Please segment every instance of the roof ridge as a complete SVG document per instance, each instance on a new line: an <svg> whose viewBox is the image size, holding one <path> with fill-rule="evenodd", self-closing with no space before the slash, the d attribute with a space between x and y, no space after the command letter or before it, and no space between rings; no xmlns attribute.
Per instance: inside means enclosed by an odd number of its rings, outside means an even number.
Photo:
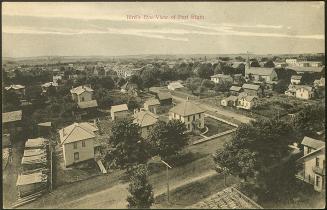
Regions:
<svg viewBox="0 0 327 210"><path fill-rule="evenodd" d="M74 123L74 125L73 123L74 127L71 131L66 137L62 143L62 145L73 132L77 127L81 128L82 129L88 133L94 135L94 133L92 133L86 129L81 126L80 127L80 123Z"/></svg>

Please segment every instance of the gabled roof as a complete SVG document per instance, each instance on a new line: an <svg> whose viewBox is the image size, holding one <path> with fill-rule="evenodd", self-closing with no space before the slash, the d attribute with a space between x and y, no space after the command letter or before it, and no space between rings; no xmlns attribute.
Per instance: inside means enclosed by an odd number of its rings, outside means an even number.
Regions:
<svg viewBox="0 0 327 210"><path fill-rule="evenodd" d="M243 84L242 88L245 89L257 90L261 87L259 85L249 84Z"/></svg>
<svg viewBox="0 0 327 210"><path fill-rule="evenodd" d="M34 139L28 139L25 143L25 148L28 148L41 147L47 144L48 142L49 141L43 138L36 138Z"/></svg>
<svg viewBox="0 0 327 210"><path fill-rule="evenodd" d="M171 84L170 82L168 86L176 89L179 88L183 88L184 86L179 82L171 82Z"/></svg>
<svg viewBox="0 0 327 210"><path fill-rule="evenodd" d="M250 74L255 75L267 76L271 75L274 71L274 69L273 68L257 67L252 67L250 68L246 67L245 69L245 73L246 75Z"/></svg>
<svg viewBox="0 0 327 210"><path fill-rule="evenodd" d="M95 136L94 132L98 130L95 126L91 124L86 122L81 122L83 123L74 123L71 125L60 130L59 129L60 140L61 144L66 143L70 143L95 137Z"/></svg>
<svg viewBox="0 0 327 210"><path fill-rule="evenodd" d="M23 175L23 174L18 175L17 182L16 181L16 186L20 186L25 185L38 183L47 182L47 176L41 172L35 172L37 173L27 174Z"/></svg>
<svg viewBox="0 0 327 210"><path fill-rule="evenodd" d="M235 86L230 86L232 87L228 90L232 91L236 91L239 92L242 88L243 87Z"/></svg>
<svg viewBox="0 0 327 210"><path fill-rule="evenodd" d="M96 100L90 100L92 101L88 101L78 102L78 107L82 109L88 108L97 107L98 105Z"/></svg>
<svg viewBox="0 0 327 210"><path fill-rule="evenodd" d="M58 85L58 83L52 82L47 82L49 83L45 83L40 86L44 87L48 87L52 86L57 87Z"/></svg>
<svg viewBox="0 0 327 210"><path fill-rule="evenodd" d="M158 122L158 116L148 111L139 111L134 114L134 118L135 118L133 122L136 123L142 127L144 127L152 125Z"/></svg>
<svg viewBox="0 0 327 210"><path fill-rule="evenodd" d="M291 79L300 80L302 79L302 76L300 75L293 75L292 74Z"/></svg>
<svg viewBox="0 0 327 210"><path fill-rule="evenodd" d="M160 105L160 103L158 99L155 99L154 98L146 100L144 104L149 105L147 106L156 105Z"/></svg>
<svg viewBox="0 0 327 210"><path fill-rule="evenodd" d="M184 102L179 104L174 107L170 109L170 113L171 112L178 114L182 116L187 116L196 114L201 113L203 113L205 110L201 108L197 105L188 100Z"/></svg>
<svg viewBox="0 0 327 210"><path fill-rule="evenodd" d="M22 110L17 110L19 111L14 111L10 112L2 113L2 122L5 123L19 121L22 119Z"/></svg>
<svg viewBox="0 0 327 210"><path fill-rule="evenodd" d="M294 70L297 72L321 72L323 69L323 67L303 67L297 66L293 66L288 68Z"/></svg>
<svg viewBox="0 0 327 210"><path fill-rule="evenodd" d="M7 90L13 89L16 90L23 89L26 87L22 85L11 85L7 87L4 88Z"/></svg>
<svg viewBox="0 0 327 210"><path fill-rule="evenodd" d="M318 149L320 147L325 146L325 142L318 140L305 136L302 141L301 144L305 146L312 147L310 148Z"/></svg>
<svg viewBox="0 0 327 210"><path fill-rule="evenodd" d="M42 123L38 123L38 126L51 127L52 123L50 122L46 122Z"/></svg>
<svg viewBox="0 0 327 210"><path fill-rule="evenodd" d="M86 91L88 92L92 92L95 91L91 88L83 85L84 86L79 86L70 90L71 93L75 93L75 94L79 95Z"/></svg>
<svg viewBox="0 0 327 210"><path fill-rule="evenodd" d="M239 98L236 96L230 96L224 99L222 100L231 101L235 101Z"/></svg>
<svg viewBox="0 0 327 210"><path fill-rule="evenodd" d="M45 149L25 149L24 152L24 157L27 157L41 155L46 154L46 153Z"/></svg>
<svg viewBox="0 0 327 210"><path fill-rule="evenodd" d="M313 89L311 86L305 85L294 85L294 89L296 89L297 90L302 88L310 92L314 90Z"/></svg>
<svg viewBox="0 0 327 210"><path fill-rule="evenodd" d="M159 92L157 95L159 99L160 100L164 100L173 98L172 97L172 96L170 92Z"/></svg>
<svg viewBox="0 0 327 210"><path fill-rule="evenodd" d="M121 104L119 105L111 106L111 112L117 112L124 111L128 111L128 107L127 104Z"/></svg>
<svg viewBox="0 0 327 210"><path fill-rule="evenodd" d="M246 101L250 102L255 99L257 99L257 97L255 96L246 96L245 99Z"/></svg>
<svg viewBox="0 0 327 210"><path fill-rule="evenodd" d="M311 152L298 159L297 161L302 161L307 158L312 156L313 155L314 155L320 152L321 150L324 154L325 152L325 146L326 145L322 146Z"/></svg>

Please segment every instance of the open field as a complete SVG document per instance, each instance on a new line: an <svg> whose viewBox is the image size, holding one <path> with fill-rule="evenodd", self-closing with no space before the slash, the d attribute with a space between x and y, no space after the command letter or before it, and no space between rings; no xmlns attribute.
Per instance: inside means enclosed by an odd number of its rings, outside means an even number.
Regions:
<svg viewBox="0 0 327 210"><path fill-rule="evenodd" d="M234 127L218 120L214 119L210 117L205 117L205 126L209 127L208 128L208 132L204 134L204 135L209 137L216 134L221 133L225 131L233 129Z"/></svg>

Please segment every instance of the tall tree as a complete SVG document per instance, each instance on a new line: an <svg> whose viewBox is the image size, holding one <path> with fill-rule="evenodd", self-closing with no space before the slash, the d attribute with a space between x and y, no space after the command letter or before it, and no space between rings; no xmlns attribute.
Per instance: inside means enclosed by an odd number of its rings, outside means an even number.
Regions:
<svg viewBox="0 0 327 210"><path fill-rule="evenodd" d="M178 154L188 143L188 139L187 134L185 134L186 129L185 124L178 120L172 120L167 123L160 121L157 123L150 134L149 139L150 143L152 146L153 151L153 155L158 155L163 158L167 158L174 155Z"/></svg>
<svg viewBox="0 0 327 210"><path fill-rule="evenodd" d="M137 124L133 123L131 119L126 119L119 121L114 121L113 125L111 130L112 134L109 140L109 143L112 149L108 154L108 159L111 160L113 165L120 168L126 168L132 165L137 164L145 163L149 157L148 145L141 136L139 132L140 128Z"/></svg>
<svg viewBox="0 0 327 210"><path fill-rule="evenodd" d="M147 177L147 173L148 169L147 169L146 165L142 164L134 168L131 172L130 178L130 182L128 190L130 194L127 198L128 204L128 208L145 209L147 209L151 207L151 206L154 202L154 195L151 184L149 184Z"/></svg>

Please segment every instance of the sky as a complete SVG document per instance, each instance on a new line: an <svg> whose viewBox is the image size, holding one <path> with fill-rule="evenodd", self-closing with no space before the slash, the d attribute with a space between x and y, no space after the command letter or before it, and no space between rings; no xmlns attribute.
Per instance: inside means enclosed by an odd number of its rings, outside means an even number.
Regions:
<svg viewBox="0 0 327 210"><path fill-rule="evenodd" d="M182 2L51 2L8 2L2 3L2 57L64 56L103 56L153 54L233 54L249 52L257 54L312 53L321 53L325 52L324 11L324 2L315 2Z"/></svg>

